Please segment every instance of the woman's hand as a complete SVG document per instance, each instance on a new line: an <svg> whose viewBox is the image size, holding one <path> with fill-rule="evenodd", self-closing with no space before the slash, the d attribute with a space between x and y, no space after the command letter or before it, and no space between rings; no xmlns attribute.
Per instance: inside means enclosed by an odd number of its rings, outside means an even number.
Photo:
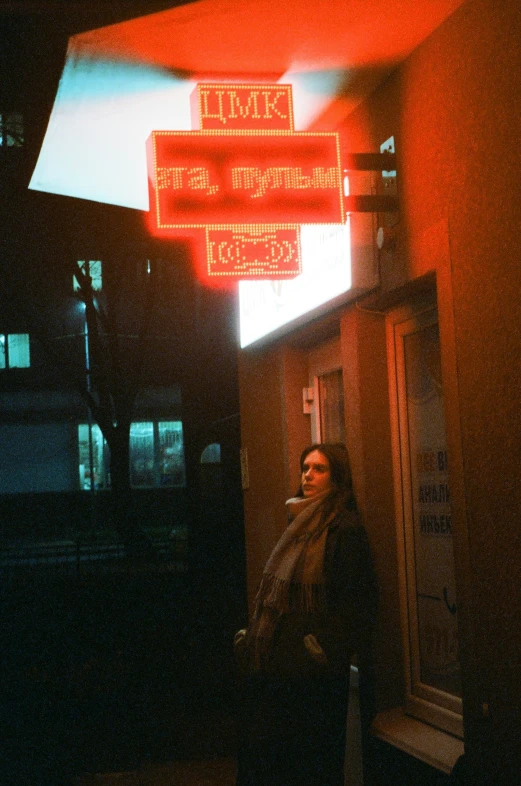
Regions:
<svg viewBox="0 0 521 786"><path fill-rule="evenodd" d="M327 665L327 658L326 654L318 642L316 638L313 634L309 634L304 637L304 642L306 649L310 655L314 660L322 665Z"/></svg>
<svg viewBox="0 0 521 786"><path fill-rule="evenodd" d="M247 633L246 629L241 629L236 633L234 637L233 644L234 649L237 649L244 641L246 637L246 633Z"/></svg>
<svg viewBox="0 0 521 786"><path fill-rule="evenodd" d="M246 675L248 671L249 660L247 646L247 629L240 629L235 635L233 641L233 650L235 659L239 672L239 674Z"/></svg>

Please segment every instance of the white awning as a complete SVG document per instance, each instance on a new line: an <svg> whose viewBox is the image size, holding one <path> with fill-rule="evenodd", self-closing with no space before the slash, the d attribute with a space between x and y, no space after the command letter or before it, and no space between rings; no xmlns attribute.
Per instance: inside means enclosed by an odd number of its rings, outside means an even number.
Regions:
<svg viewBox="0 0 521 786"><path fill-rule="evenodd" d="M66 61L40 155L28 188L148 211L148 195L145 142L152 130L191 130L189 97L197 81L267 81L293 84L296 130L334 130L342 119L460 4L460 0L338 0L205 0L79 34L70 38Z"/></svg>

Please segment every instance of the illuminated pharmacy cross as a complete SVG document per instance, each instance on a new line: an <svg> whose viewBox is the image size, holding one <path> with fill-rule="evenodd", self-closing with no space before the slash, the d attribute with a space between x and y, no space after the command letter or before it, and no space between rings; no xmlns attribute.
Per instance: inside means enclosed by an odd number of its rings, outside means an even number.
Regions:
<svg viewBox="0 0 521 786"><path fill-rule="evenodd" d="M294 130L291 85L197 84L191 99L193 132L153 131L147 145L151 209L154 233L165 236L190 236L202 239L208 275L232 278L293 278L301 272L300 224L344 224L345 219L338 133L332 132L298 132Z"/></svg>

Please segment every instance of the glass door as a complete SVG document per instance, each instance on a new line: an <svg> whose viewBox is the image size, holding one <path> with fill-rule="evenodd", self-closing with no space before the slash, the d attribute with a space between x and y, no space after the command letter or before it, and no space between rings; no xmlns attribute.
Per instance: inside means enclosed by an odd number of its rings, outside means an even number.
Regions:
<svg viewBox="0 0 521 786"><path fill-rule="evenodd" d="M418 315L391 324L392 349L391 380L395 452L395 480L398 515L398 531L402 561L403 616L406 622L407 678L408 693L406 707L409 713L461 737L461 678L458 654L458 628L451 518L450 493L441 372L440 342L436 309L430 309Z"/></svg>

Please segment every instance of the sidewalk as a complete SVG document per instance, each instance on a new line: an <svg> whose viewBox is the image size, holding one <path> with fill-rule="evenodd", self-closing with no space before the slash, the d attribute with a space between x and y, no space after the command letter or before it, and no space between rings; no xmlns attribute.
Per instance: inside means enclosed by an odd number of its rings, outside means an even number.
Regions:
<svg viewBox="0 0 521 786"><path fill-rule="evenodd" d="M144 760L131 769L100 774L84 774L74 779L72 786L235 786L236 762L234 746L233 725L229 710L224 707L210 711L206 707L199 710L192 703L190 712L183 717L179 716L173 724L176 730L176 747L170 747L168 757L154 763ZM363 774L360 727L357 672L353 669L348 713L345 786L447 786L448 780L445 776L393 749L388 745L375 739Z"/></svg>
<svg viewBox="0 0 521 786"><path fill-rule="evenodd" d="M221 758L207 761L178 761L166 764L146 766L132 772L86 775L76 778L73 786L235 786L235 760L231 758Z"/></svg>

